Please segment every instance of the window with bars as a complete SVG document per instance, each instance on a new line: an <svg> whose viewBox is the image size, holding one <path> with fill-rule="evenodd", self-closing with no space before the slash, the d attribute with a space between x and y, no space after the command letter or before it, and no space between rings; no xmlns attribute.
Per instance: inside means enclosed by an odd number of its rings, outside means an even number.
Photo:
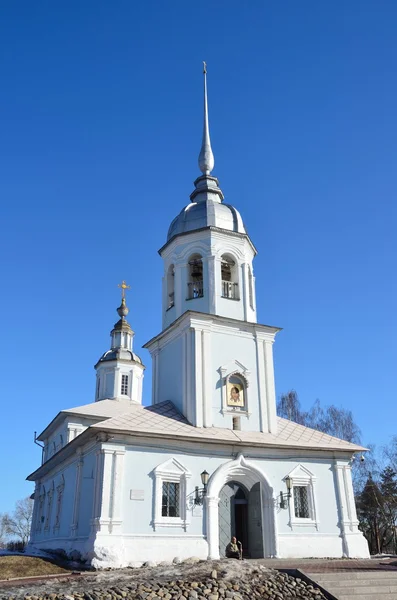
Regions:
<svg viewBox="0 0 397 600"><path fill-rule="evenodd" d="M175 482L163 482L162 487L162 513L161 513L163 517L180 517L180 508L179 504L180 488L180 484Z"/></svg>
<svg viewBox="0 0 397 600"><path fill-rule="evenodd" d="M128 395L128 375L123 374L121 378L121 394L124 395Z"/></svg>
<svg viewBox="0 0 397 600"><path fill-rule="evenodd" d="M294 486L293 490L294 502L295 518L310 518L309 504L308 495L308 490L307 486Z"/></svg>

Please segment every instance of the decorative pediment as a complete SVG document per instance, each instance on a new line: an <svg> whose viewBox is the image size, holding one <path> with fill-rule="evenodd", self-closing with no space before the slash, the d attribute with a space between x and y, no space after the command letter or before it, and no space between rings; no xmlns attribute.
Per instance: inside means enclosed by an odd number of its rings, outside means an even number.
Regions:
<svg viewBox="0 0 397 600"><path fill-rule="evenodd" d="M314 481L316 478L314 474L310 470L303 466L304 465L299 464L289 473L285 476L284 481L288 476L292 479L294 483L301 481L307 482L310 481Z"/></svg>
<svg viewBox="0 0 397 600"><path fill-rule="evenodd" d="M190 471L185 467L175 458L171 458L157 466L153 471L156 476L175 475L178 479L183 476L186 478L192 477Z"/></svg>
<svg viewBox="0 0 397 600"><path fill-rule="evenodd" d="M245 365L237 360L232 360L222 366L218 369L222 377L226 377L235 374L243 375L247 381L250 373L250 372Z"/></svg>

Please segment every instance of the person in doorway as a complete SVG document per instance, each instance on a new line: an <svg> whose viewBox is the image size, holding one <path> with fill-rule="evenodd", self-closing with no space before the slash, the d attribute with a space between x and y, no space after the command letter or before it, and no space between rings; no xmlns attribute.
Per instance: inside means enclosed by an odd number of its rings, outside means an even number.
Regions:
<svg viewBox="0 0 397 600"><path fill-rule="evenodd" d="M230 541L226 548L226 557L229 558L242 559L242 546L241 542L237 541L236 537L233 536Z"/></svg>

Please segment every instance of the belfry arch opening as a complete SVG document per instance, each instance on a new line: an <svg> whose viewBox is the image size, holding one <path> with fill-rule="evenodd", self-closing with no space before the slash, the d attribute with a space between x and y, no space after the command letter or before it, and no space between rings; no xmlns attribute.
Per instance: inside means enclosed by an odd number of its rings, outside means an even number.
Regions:
<svg viewBox="0 0 397 600"><path fill-rule="evenodd" d="M197 254L193 254L190 258L188 262L188 299L193 299L203 297L204 293L203 280L203 263L201 255Z"/></svg>
<svg viewBox="0 0 397 600"><path fill-rule="evenodd" d="M232 256L228 254L224 254L221 258L221 294L223 298L227 298L237 300L239 299L238 270L237 264L235 260Z"/></svg>
<svg viewBox="0 0 397 600"><path fill-rule="evenodd" d="M175 265L171 264L168 269L167 274L167 309L172 308L174 305L174 287L175 271L174 266Z"/></svg>

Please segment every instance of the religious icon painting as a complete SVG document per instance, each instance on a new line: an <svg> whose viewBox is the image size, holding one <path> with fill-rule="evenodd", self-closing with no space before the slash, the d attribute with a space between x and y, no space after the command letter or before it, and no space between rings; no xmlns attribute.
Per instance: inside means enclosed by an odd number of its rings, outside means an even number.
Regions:
<svg viewBox="0 0 397 600"><path fill-rule="evenodd" d="M244 387L243 381L240 377L236 376L230 376L227 380L226 390L227 396L227 405L229 406L242 408L245 406Z"/></svg>

